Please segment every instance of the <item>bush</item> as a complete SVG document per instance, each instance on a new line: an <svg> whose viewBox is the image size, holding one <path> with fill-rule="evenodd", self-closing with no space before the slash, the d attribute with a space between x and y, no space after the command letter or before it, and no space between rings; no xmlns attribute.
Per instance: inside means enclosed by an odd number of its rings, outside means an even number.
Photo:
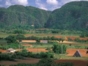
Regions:
<svg viewBox="0 0 88 66"><path fill-rule="evenodd" d="M56 45L56 43L53 47L53 48L54 53L63 54L61 53L66 53L66 49L67 49L65 45Z"/></svg>
<svg viewBox="0 0 88 66"><path fill-rule="evenodd" d="M16 43L17 41L16 42L16 37L15 36L11 36L11 35L7 37L4 39L8 42L6 43Z"/></svg>

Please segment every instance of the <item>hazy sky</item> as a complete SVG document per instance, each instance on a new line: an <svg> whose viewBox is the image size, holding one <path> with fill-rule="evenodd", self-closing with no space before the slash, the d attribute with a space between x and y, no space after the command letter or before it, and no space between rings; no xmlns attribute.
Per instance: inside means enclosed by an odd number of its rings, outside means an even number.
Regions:
<svg viewBox="0 0 88 66"><path fill-rule="evenodd" d="M88 0L0 0L0 7L8 7L12 5L16 5L14 4L18 5L31 6L37 7L45 10L53 10L59 8L63 5L69 2L76 1L88 1Z"/></svg>

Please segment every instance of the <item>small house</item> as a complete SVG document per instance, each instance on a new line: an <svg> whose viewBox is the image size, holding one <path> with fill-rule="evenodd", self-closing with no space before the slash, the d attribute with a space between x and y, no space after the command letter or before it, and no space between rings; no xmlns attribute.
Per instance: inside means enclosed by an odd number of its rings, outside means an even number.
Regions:
<svg viewBox="0 0 88 66"><path fill-rule="evenodd" d="M15 53L17 51L15 50L16 49L11 48L7 49L7 52L10 53Z"/></svg>
<svg viewBox="0 0 88 66"><path fill-rule="evenodd" d="M48 40L40 40L40 43L44 43L47 44L48 42Z"/></svg>
<svg viewBox="0 0 88 66"><path fill-rule="evenodd" d="M81 53L77 50L74 54L73 57L81 57Z"/></svg>

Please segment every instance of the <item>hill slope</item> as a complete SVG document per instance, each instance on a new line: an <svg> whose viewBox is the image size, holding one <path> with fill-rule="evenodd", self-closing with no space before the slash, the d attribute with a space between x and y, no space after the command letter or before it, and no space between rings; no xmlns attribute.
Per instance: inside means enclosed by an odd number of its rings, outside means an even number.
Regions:
<svg viewBox="0 0 88 66"><path fill-rule="evenodd" d="M58 9L54 11L53 11L46 24L45 23L45 27L50 28L63 29L67 29L74 30L72 29L77 30L85 30L86 29L87 31L88 27L88 1L84 1L76 2L78 1L74 2L71 2L66 4L59 9Z"/></svg>
<svg viewBox="0 0 88 66"><path fill-rule="evenodd" d="M49 16L50 12L46 11L33 7L29 6L25 7L21 5L16 5L12 6L9 6L11 7L4 9L6 8L0 8L0 28L39 28L44 27L44 25L47 20Z"/></svg>

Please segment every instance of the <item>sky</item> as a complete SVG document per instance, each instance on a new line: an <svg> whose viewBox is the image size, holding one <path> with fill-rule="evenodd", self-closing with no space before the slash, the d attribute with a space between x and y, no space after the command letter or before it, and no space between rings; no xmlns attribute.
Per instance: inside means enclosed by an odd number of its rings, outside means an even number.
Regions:
<svg viewBox="0 0 88 66"><path fill-rule="evenodd" d="M69 2L76 1L88 1L88 0L0 0L0 7L8 7L12 5L18 5L31 6L37 7L41 9L47 10L51 10L51 11L56 9L59 8L65 4Z"/></svg>

